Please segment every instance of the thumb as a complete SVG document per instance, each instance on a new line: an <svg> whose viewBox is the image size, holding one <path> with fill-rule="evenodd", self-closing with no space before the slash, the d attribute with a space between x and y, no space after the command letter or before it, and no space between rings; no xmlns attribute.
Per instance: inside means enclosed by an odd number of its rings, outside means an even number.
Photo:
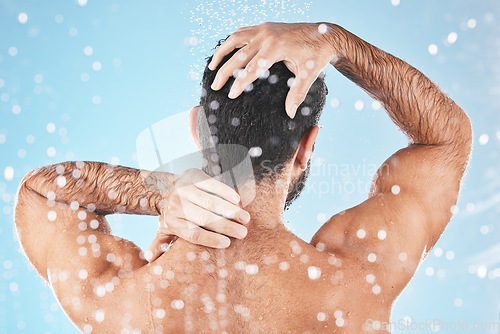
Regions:
<svg viewBox="0 0 500 334"><path fill-rule="evenodd" d="M159 232L154 240L153 240L145 254L146 259L148 262L152 262L156 260L160 255L164 253L169 244L176 239L176 236L172 235L168 235L162 234Z"/></svg>

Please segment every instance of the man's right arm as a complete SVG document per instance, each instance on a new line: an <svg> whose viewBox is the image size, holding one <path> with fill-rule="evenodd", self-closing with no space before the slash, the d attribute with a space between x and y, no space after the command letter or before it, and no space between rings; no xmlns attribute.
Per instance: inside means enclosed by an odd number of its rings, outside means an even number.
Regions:
<svg viewBox="0 0 500 334"><path fill-rule="evenodd" d="M275 62L282 60L296 76L286 100L286 110L292 118L298 106L304 99L310 86L322 69L330 63L374 98L381 102L391 118L409 138L409 146L393 154L381 167L375 177L369 198L359 205L331 218L313 237L312 244L323 243L327 250L353 258L357 263L366 261L366 267L378 267L387 279L386 286L393 289L396 284L405 284L413 274L424 254L434 245L452 216L452 209L457 200L461 181L470 155L472 134L469 118L459 107L423 74L403 61L373 46L334 24L297 24L267 23L256 27L242 28L225 41L215 52L211 66L215 68L222 57L237 47L242 47L233 58L238 60L229 61L219 69L214 84L216 89L222 86L234 70L246 66L244 75L238 76L231 89L230 97L236 97L251 82ZM242 53L248 57L238 57Z"/></svg>

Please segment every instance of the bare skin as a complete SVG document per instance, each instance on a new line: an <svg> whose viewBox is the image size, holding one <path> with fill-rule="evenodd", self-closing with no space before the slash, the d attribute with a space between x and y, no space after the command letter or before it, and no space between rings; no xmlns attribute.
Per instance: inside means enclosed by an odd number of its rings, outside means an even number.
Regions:
<svg viewBox="0 0 500 334"><path fill-rule="evenodd" d="M206 202L202 203L198 219L184 215L175 203L190 196L173 191L177 179L188 180L192 176L159 175L163 189L144 188L145 172L95 163L64 164L67 183L61 186L56 166L45 167L26 176L19 190L15 219L23 249L38 273L48 281L69 317L83 332L110 333L138 329L145 333L239 333L346 333L381 332L372 325L389 321L392 305L414 274L419 264L437 241L452 216L450 208L455 205L471 148L471 126L466 114L420 72L401 60L376 48L335 24L268 24L243 28L229 38L215 53L213 67L234 48L241 47L247 57L234 57L219 70L214 88L221 87L235 69L246 67L246 75L237 78L230 96L235 97L264 70L282 59L298 77L287 98L286 110L292 117L318 73L329 63L383 104L390 118L409 136L409 146L396 152L379 168L367 201L334 216L324 224L308 244L284 228L282 214L288 188L306 167L318 131L317 126L304 136L295 155L280 176L279 183L258 185L256 199L242 211L227 188L211 184L226 209L235 211L220 223L210 225L210 213L222 213ZM112 236L104 215L115 212L161 215L159 232L149 263L133 243ZM187 223L191 229L202 226L195 238L183 228L171 229L174 221ZM157 247L161 240L172 241L179 237L167 251L157 258ZM236 236L236 230L245 224L247 236ZM245 212L250 214L250 223L237 218ZM231 244L226 249L220 237L230 238ZM71 201L79 201L73 211Z"/></svg>

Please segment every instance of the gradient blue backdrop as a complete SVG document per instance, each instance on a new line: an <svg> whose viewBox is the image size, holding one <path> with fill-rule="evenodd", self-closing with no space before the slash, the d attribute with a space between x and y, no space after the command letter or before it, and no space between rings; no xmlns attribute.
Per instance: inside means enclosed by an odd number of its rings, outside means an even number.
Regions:
<svg viewBox="0 0 500 334"><path fill-rule="evenodd" d="M152 124L194 106L199 98L201 71L217 40L226 36L239 27L269 21L328 21L338 23L357 35L419 68L448 93L470 116L474 130L474 151L454 218L433 251L421 266L413 280L395 304L393 320L405 319L417 324L439 318L450 324L499 321L500 300L500 171L499 158L500 124L500 5L498 1L433 0L279 1L275 0L249 1L138 1L104 0L56 1L0 0L0 333L78 333L58 305L50 290L30 267L21 252L13 228L12 214L17 186L26 172L39 166L66 160L96 160L138 167L135 142L138 134ZM328 217L365 199L373 172L393 152L406 145L406 140L380 108L364 93L332 68L328 68L326 80L330 91L323 118L309 183L302 196L286 214L287 225L307 242ZM117 216L109 217L114 232L146 248L155 234L157 220L153 217ZM476 333L500 333L500 328L489 328ZM451 332L442 326L433 328L439 332ZM417 329L414 333L431 332Z"/></svg>

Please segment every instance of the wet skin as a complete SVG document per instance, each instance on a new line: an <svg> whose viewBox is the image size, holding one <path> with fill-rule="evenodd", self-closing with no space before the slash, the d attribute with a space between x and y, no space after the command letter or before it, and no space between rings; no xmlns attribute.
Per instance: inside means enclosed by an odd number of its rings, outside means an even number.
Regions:
<svg viewBox="0 0 500 334"><path fill-rule="evenodd" d="M286 110L292 116L312 81L324 66L330 64L380 102L396 125L408 136L409 145L395 153L384 162L376 174L367 200L330 218L316 233L310 243L306 243L286 229L283 223L283 209L288 189L306 168L318 129L314 128L302 139L296 153L284 170L276 184L259 184L255 198L245 209L251 216L246 237L233 236L236 221L226 220L227 232L219 232L231 238L230 247L217 249L206 246L217 242L218 234L194 228L198 233L180 234L169 250L150 263L138 247L131 242L112 235L105 216L112 213L161 215L160 222L168 240L174 240L169 224L186 222L172 213L177 207L162 204L179 202L171 185L178 181L171 175L156 175L124 167L88 162L67 163L40 168L28 174L20 185L15 215L16 228L24 251L35 269L50 285L70 319L84 332L102 333L129 332L139 328L143 333L222 333L302 333L352 333L375 332L372 324L389 322L392 305L414 274L418 266L440 237L452 216L451 209L457 200L461 182L470 154L472 133L467 115L420 72L401 60L380 50L338 26L331 24L267 24L240 29L215 52L215 62L236 47L241 47L248 57L227 63L218 73L218 82L223 84L235 69L246 66L247 75L238 77L232 96L237 95L255 77L259 54L275 61L284 60L296 75L306 68L312 69L289 93ZM145 187L144 179L157 177L167 187L161 190Z"/></svg>

